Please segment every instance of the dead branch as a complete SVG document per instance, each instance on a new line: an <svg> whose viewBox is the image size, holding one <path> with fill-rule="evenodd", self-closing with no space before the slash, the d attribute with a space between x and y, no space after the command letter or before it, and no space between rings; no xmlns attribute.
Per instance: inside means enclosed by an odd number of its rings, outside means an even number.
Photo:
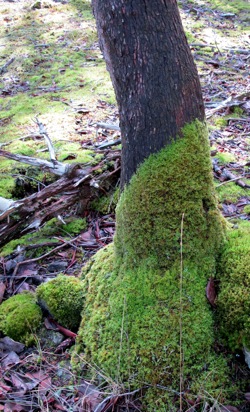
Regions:
<svg viewBox="0 0 250 412"><path fill-rule="evenodd" d="M12 205L13 201L13 200L2 198L4 197L0 197L0 213L4 211L10 207Z"/></svg>
<svg viewBox="0 0 250 412"><path fill-rule="evenodd" d="M86 170L82 170L73 167L70 173L66 174L57 181L42 189L41 191L19 201L13 201L2 198L3 203L8 207L0 215L0 247L11 240L16 238L40 227L51 218L59 215L73 205L80 204L82 210L86 210L90 201L96 197L99 191L105 191L101 186L109 185L117 179L115 175L119 176L119 167L116 168L115 171L105 172L94 178L90 173L86 175ZM86 176L81 177L82 173Z"/></svg>
<svg viewBox="0 0 250 412"><path fill-rule="evenodd" d="M100 127L100 128L113 130L120 131L120 129L119 125L117 125L105 123L99 122L101 123L97 122L99 123L96 123L96 127Z"/></svg>
<svg viewBox="0 0 250 412"><path fill-rule="evenodd" d="M43 159L35 158L23 155L16 154L0 149L0 156L6 157L6 158L34 166L48 171L53 174L60 176L65 176L63 175L70 176L73 172L77 175L82 178L88 174L91 168L82 169L80 164L76 164L62 163L56 160L51 162Z"/></svg>
<svg viewBox="0 0 250 412"><path fill-rule="evenodd" d="M222 109L233 106L238 106L243 103L244 99L250 96L250 91L246 92L234 97L234 100L231 96L222 102L215 108L207 110L206 111L206 118L208 119L214 115L214 114Z"/></svg>
<svg viewBox="0 0 250 412"><path fill-rule="evenodd" d="M64 211L69 207L76 203L83 197L87 203L92 197L90 185L85 180L85 186L81 185L76 189L73 185L78 181L78 177L75 176L70 178L64 177L44 188L41 191L19 201L11 203L8 208L0 216L0 246L11 240L32 230L39 228L43 223Z"/></svg>
<svg viewBox="0 0 250 412"><path fill-rule="evenodd" d="M0 66L0 75L5 73L7 70L8 66L12 64L14 62L15 58L13 57L5 63L1 68Z"/></svg>
<svg viewBox="0 0 250 412"><path fill-rule="evenodd" d="M56 175L61 176L65 174L67 169L68 165L57 161L54 163L50 162L46 160L30 157L28 156L15 154L4 150L0 149L0 156L1 156L20 162L41 168L47 170L52 173Z"/></svg>

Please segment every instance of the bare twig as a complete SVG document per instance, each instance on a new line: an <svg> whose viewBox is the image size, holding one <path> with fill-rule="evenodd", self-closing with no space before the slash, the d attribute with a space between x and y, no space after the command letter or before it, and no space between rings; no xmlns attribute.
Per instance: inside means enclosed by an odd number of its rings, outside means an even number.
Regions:
<svg viewBox="0 0 250 412"><path fill-rule="evenodd" d="M108 124L106 123L99 122L95 124L97 125L96 126L104 129L108 129L113 130L120 131L120 129L119 125Z"/></svg>
<svg viewBox="0 0 250 412"><path fill-rule="evenodd" d="M51 250L44 254L36 258L24 260L25 261L18 262L13 273L13 275L14 277L17 273L20 266L26 264L36 262L41 260L56 252L64 247L72 244L72 242L76 241L80 235L69 241L64 241L64 243Z"/></svg>
<svg viewBox="0 0 250 412"><path fill-rule="evenodd" d="M223 182L217 185L215 188L217 188L223 185L230 183L234 181L239 183L239 181L243 178L245 178L245 176L239 176ZM249 185L248 185L243 182L244 186L240 186L242 187L249 188Z"/></svg>
<svg viewBox="0 0 250 412"><path fill-rule="evenodd" d="M121 139L116 139L118 140L107 142L105 142L98 146L98 149L102 149L116 145L117 145L121 143Z"/></svg>
<svg viewBox="0 0 250 412"><path fill-rule="evenodd" d="M105 409L103 409L106 405L109 402L117 398L125 397L128 396L132 396L136 394L137 393L142 390L142 388L129 392L124 393L117 395L119 394L114 394L107 397L94 409L94 412L101 412Z"/></svg>
<svg viewBox="0 0 250 412"><path fill-rule="evenodd" d="M49 152L50 154L50 158L53 164L56 164L57 162L54 148L51 140L46 130L44 124L39 121L38 117L35 117L35 122L39 128L39 131L40 133L44 138L48 147Z"/></svg>

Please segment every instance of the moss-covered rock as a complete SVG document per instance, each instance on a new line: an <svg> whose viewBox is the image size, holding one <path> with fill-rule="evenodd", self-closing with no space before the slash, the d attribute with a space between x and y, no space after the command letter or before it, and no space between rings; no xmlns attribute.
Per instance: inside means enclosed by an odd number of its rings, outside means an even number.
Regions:
<svg viewBox="0 0 250 412"><path fill-rule="evenodd" d="M147 410L165 411L167 406L175 409L173 405L174 392L179 390L180 370L180 354L184 357L183 372L184 381L182 389L194 390L196 396L199 386L200 392L208 391L211 396L224 398L223 386L226 381L226 368L224 360L214 355L212 348L213 340L213 316L205 297L205 290L208 278L215 275L216 260L223 244L225 226L217 207L217 201L214 191L206 132L203 124L196 122L185 127L182 132L182 137L158 153L149 157L139 168L120 198L117 209L117 232L114 244L97 253L92 264L84 271L86 294L82 323L79 332L78 350L84 350L84 357L90 363L98 365L105 374L120 382L127 382L130 387L143 386L146 382L154 388L144 399ZM156 396L159 386L169 388ZM196 384L201 381L205 382L203 386ZM180 230L183 219L183 231Z"/></svg>
<svg viewBox="0 0 250 412"><path fill-rule="evenodd" d="M231 350L242 349L243 345L250 348L250 258L250 222L244 221L238 223L238 227L228 232L228 241L223 252L220 264L220 271L219 275L220 281L220 290L217 301L218 309L218 318L220 326L220 331L224 342Z"/></svg>
<svg viewBox="0 0 250 412"><path fill-rule="evenodd" d="M55 278L39 286L36 291L38 300L42 307L49 311L49 312L58 323L67 328L76 332L81 322L81 313L84 302L84 289L81 281L77 278L64 275L60 275Z"/></svg>
<svg viewBox="0 0 250 412"><path fill-rule="evenodd" d="M35 340L34 338L34 334L37 329L40 325L42 321L42 313L40 307L36 304L36 300L34 294L27 292L25 292L11 297L0 305L0 330L6 335L17 341L20 341L28 346L34 344Z"/></svg>

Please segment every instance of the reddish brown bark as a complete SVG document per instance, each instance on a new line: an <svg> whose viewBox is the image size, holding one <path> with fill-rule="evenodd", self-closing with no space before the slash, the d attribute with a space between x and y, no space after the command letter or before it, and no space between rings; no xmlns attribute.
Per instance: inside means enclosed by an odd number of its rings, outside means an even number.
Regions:
<svg viewBox="0 0 250 412"><path fill-rule="evenodd" d="M176 0L92 0L93 8L96 19L101 48L113 83L119 108L120 122L122 137L122 172L121 183L122 187L128 182L139 164L152 153L158 151L176 137L183 126L195 119L204 120L204 108L198 75L183 29Z"/></svg>

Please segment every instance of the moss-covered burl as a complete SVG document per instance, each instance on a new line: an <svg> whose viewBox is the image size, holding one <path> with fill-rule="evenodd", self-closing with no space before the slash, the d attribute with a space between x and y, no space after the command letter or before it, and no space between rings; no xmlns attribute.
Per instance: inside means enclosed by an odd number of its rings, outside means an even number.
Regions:
<svg viewBox="0 0 250 412"><path fill-rule="evenodd" d="M188 391L190 397L210 395L223 403L227 397L227 369L225 361L213 351L214 337L213 312L205 296L205 290L209 278L215 276L218 257L225 242L225 223L218 210L216 196L214 191L206 127L198 121L184 127L180 138L156 154L150 156L139 168L122 194L117 207L117 230L114 243L96 254L83 273L86 296L77 350L84 353L84 359L102 370L105 375L130 388L149 387L143 400L146 411L176 411L176 396L179 392L181 378L183 392Z"/></svg>

